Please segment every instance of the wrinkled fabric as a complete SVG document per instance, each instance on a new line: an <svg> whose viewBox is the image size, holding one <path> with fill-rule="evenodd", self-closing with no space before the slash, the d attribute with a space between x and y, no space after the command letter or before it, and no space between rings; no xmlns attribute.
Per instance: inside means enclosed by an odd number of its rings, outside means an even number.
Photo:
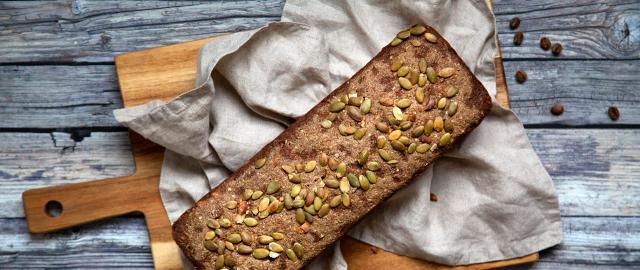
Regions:
<svg viewBox="0 0 640 270"><path fill-rule="evenodd" d="M200 53L197 69L196 88L167 103L156 101L141 106L113 111L117 120L146 137L167 148L161 176L161 195L171 221L175 220L196 201L228 176L279 134L297 117L302 116L318 102L367 63L398 32L416 23L429 24L443 35L491 94L495 97L495 72L493 63L495 52L495 19L483 1L355 1L313 1L291 0L285 4L282 20L259 29L227 35L204 46ZM398 192L358 223L348 234L355 238L395 253L450 265L459 265L507 259L527 255L559 243L563 237L557 198L552 182L532 148L522 125L515 115L494 101L494 105L490 115L453 150L437 161L407 187ZM346 264L337 243L311 263L307 269L346 269ZM430 192L439 196L438 202L430 202Z"/></svg>

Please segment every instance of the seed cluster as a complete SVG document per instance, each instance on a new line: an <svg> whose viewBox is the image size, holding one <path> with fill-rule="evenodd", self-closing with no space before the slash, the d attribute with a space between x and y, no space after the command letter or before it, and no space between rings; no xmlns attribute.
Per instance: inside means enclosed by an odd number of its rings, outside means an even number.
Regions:
<svg viewBox="0 0 640 270"><path fill-rule="evenodd" d="M374 188L378 182L388 180L375 174L384 166L393 166L406 159L402 156L432 152L453 142L454 123L451 118L459 111L457 98L460 88L452 84L446 86L446 91L429 95L426 90L436 84L447 84L459 71L453 67L444 67L437 70L424 58L406 59L395 57L390 64L389 71L396 79L405 96L397 99L359 96L355 88L327 105L327 116L318 122L322 129L331 130L335 127L340 135L362 141L368 135L378 139L371 141L373 145L359 150L354 158L358 171L352 170L345 160L339 160L329 153L320 153L312 159L298 162L274 160L264 156L254 162L254 170L276 169L282 172L282 180L272 180L263 188L247 187L231 201L221 202L227 215L219 215L206 221L207 230L204 235L203 245L208 250L218 254L215 261L215 269L234 268L236 263L231 255L235 253L261 260L276 259L282 254L295 263L304 256L304 246L287 238L286 234L279 232L269 232L252 234L242 229L242 226L260 228L260 223L269 217L288 212L290 217L298 224L297 233L306 234L313 229L314 220L331 217L332 212L351 208L351 196L355 193L362 194ZM416 47L437 43L437 36L427 32L425 26L418 25L399 33L389 45L396 46L413 36L419 36L408 41ZM418 122L416 114L407 112L411 109L426 112L435 111L436 117ZM386 119L380 114L373 120L368 115L374 107L388 113ZM339 116L341 120L337 127L333 123Z"/></svg>

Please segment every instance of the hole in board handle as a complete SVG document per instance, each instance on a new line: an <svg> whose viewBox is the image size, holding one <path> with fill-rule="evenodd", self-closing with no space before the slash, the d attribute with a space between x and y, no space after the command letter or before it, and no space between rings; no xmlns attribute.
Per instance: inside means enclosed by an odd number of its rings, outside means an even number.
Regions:
<svg viewBox="0 0 640 270"><path fill-rule="evenodd" d="M52 201L47 202L45 206L45 212L48 216L53 217L57 217L61 215L63 211L63 207L61 203L55 200L50 200Z"/></svg>

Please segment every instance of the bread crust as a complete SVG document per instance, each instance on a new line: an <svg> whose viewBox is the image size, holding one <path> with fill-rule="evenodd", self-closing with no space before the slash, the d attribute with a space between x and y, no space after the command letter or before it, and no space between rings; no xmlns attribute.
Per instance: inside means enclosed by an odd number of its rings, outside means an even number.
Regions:
<svg viewBox="0 0 640 270"><path fill-rule="evenodd" d="M206 226L208 219L228 218L233 224L213 240L215 244L232 233L246 232L254 238L251 248L268 248L255 242L255 237L279 232L285 235L284 239L276 241L286 252L274 259L258 259L226 249L223 254L229 261L233 261L233 269L300 269L349 230L356 222L395 192L405 186L445 152L456 146L464 136L474 129L490 111L492 102L486 90L442 36L429 26L424 25L426 32L435 35L437 43L428 42L423 35L412 35L396 46L387 45L368 63L352 77L341 85L303 116L299 118L273 141L267 145L237 171L197 202L194 207L186 211L173 225L173 237L189 260L199 269L215 269L215 261L219 254L206 249L203 244L205 234L212 230ZM322 219L315 215L305 232L296 220L295 209L274 213L263 219L253 216L250 208L257 207L260 200L242 200L246 188L266 192L268 183L276 181L281 187L273 196L281 202L294 185L280 166L302 164L312 160L319 161L319 156L323 154L347 165L347 171L357 176L366 174L367 167L357 163L358 153L368 148L368 160L380 163L380 169L376 171L377 181L366 191L360 188L348 192L351 202L350 207L340 206L333 208ZM383 106L380 101L386 98L397 100L403 98L412 100L411 106L401 111L411 120L415 117L412 128L401 132L417 145L422 143L437 144L446 131L434 132L428 137L412 138L411 133L416 127L439 116L450 121L454 126L451 136L451 143L423 153L404 153L393 148L387 140L384 148L398 164L390 164L384 161L378 153L376 142L378 136L390 136L376 129L375 122L387 122L387 118L392 115L392 107ZM438 71L448 67L456 70L452 77L439 78L436 84L428 83L424 88L426 98L422 105L415 100L416 85L406 91L399 85L397 76L390 68L395 59L403 59L404 65L413 70L419 70L419 58L425 58L431 67ZM344 109L338 113L330 128L322 128L319 122L330 117L329 105L347 94L352 90L356 90L358 96L372 99L370 113L363 115L362 121L356 123ZM327 179L335 177L337 173L328 167L318 164L312 173L300 172L302 188L327 190L329 195L324 203L341 194L340 190L322 186ZM456 101L459 107L453 116L448 115L447 108L425 110L429 98L439 99L446 96L448 88L453 85L459 87L459 93L446 102ZM248 205L244 217L253 217L260 222L252 228L235 222L239 209L229 209L224 206L229 200ZM361 140L341 135L338 128L339 124L366 129L366 135ZM287 258L286 251L296 243L300 243L304 248L304 255L295 262ZM266 164L260 169L255 168L255 161L266 157Z"/></svg>

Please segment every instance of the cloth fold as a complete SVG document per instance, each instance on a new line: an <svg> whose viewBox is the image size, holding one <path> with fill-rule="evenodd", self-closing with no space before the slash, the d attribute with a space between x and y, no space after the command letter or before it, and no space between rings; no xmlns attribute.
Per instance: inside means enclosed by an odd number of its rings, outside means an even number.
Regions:
<svg viewBox="0 0 640 270"><path fill-rule="evenodd" d="M494 41L494 18L484 1L452 1L442 0L420 1L291 1L285 4L282 20L258 29L229 35L208 44L201 50L197 70L196 88L167 103L156 101L137 107L113 111L117 120L146 137L167 148L161 176L161 194L170 219L174 221L197 200L218 184L279 134L297 117L303 115L319 101L369 61L398 31L416 23L425 23L434 27L445 37L488 90L495 96ZM513 113L494 102L494 108L478 128L467 136L458 148L436 162L406 188L398 192L358 223L348 234L353 237L396 253L445 264L457 265L507 259L527 255L559 243L563 237L557 198L552 182L532 148L522 125ZM338 244L311 263L307 269L347 269ZM429 202L430 192L438 194L439 202Z"/></svg>

